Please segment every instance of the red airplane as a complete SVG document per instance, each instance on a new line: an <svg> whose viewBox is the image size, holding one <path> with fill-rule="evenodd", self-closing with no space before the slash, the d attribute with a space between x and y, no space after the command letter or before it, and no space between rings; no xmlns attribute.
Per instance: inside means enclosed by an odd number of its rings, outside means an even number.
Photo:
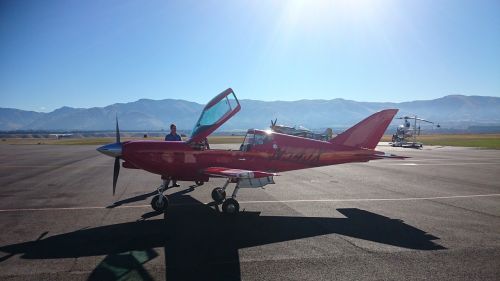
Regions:
<svg viewBox="0 0 500 281"><path fill-rule="evenodd" d="M124 161L123 168L142 169L161 176L163 181L158 190L158 194L151 201L152 209L166 213L169 199L163 194L168 187L171 179L183 181L193 181L200 186L211 177L227 178L224 186L215 188L212 192L213 201L221 205L224 213L232 214L240 212L236 196L239 188L261 187L274 182L273 177L280 172L354 162L363 162L385 158L392 158L396 156L374 150L398 109L388 109L375 113L329 141L316 140L278 133L270 131L249 129L239 150L219 149L207 149L206 138L240 110L241 106L232 89L229 88L212 99L205 107L194 128L188 141L146 141L142 140L121 142L117 119L116 124L116 142L97 148L99 152L115 158L113 181L113 195L115 191L120 167L120 159ZM237 184L230 198L226 198L226 189L230 182Z"/></svg>

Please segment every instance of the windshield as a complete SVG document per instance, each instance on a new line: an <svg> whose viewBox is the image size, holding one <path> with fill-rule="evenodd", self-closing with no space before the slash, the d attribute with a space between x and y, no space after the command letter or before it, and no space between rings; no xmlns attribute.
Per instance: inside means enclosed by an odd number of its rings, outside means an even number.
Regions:
<svg viewBox="0 0 500 281"><path fill-rule="evenodd" d="M245 151L250 151L253 147L261 145L268 143L272 140L272 135L268 134L248 132L246 135L242 145L240 146L240 150Z"/></svg>
<svg viewBox="0 0 500 281"><path fill-rule="evenodd" d="M199 140L204 138L214 131L226 121L240 109L240 107L236 97L230 88L208 103L194 127L191 136L191 140L199 141Z"/></svg>

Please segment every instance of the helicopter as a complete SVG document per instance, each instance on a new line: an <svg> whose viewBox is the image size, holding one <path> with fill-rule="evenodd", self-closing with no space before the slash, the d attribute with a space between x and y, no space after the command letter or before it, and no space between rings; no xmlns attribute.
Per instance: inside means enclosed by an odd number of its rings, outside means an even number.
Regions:
<svg viewBox="0 0 500 281"><path fill-rule="evenodd" d="M394 147L401 147L420 148L424 147L422 143L417 141L417 136L420 135L421 130L420 123L423 122L431 124L434 124L434 122L425 119L419 118L415 115L416 116L407 116L397 117L393 119L400 119L404 120L404 124L397 127L396 132L392 137L391 145ZM440 124L436 124L436 128L440 128ZM410 120L414 121L413 122L413 128L412 126Z"/></svg>

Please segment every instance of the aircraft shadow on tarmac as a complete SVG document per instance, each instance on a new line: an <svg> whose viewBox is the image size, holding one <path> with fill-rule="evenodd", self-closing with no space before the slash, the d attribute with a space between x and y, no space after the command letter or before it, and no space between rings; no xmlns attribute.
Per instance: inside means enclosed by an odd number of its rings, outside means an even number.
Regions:
<svg viewBox="0 0 500 281"><path fill-rule="evenodd" d="M157 194L158 194L157 190L152 192L140 195L122 200L115 202L111 205L107 206L106 208L110 209L118 207L122 205L130 203L144 200L148 198Z"/></svg>
<svg viewBox="0 0 500 281"><path fill-rule="evenodd" d="M183 207L173 207L163 219L146 220L116 224L80 230L23 243L9 245L0 247L0 251L9 254L0 259L0 263L17 254L21 254L23 259L52 259L107 255L90 276L90 280L111 280L123 277L124 272L114 273L106 269L112 267L134 270L135 279L151 280L150 275L142 268L142 264L158 256L154 248L163 247L165 251L165 273L168 280L206 279L240 279L239 249L329 234L337 234L409 249L424 250L433 250L446 249L432 241L438 238L401 221L356 208L336 209L347 218L310 217L261 216L259 212L243 212L235 216L225 216L212 207L203 204L183 192L171 196L172 201L197 204Z"/></svg>

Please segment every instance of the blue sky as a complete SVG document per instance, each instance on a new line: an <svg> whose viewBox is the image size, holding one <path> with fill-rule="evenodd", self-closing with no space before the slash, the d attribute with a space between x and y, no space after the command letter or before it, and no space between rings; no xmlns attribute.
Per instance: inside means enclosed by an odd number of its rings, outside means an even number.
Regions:
<svg viewBox="0 0 500 281"><path fill-rule="evenodd" d="M235 0L197 1L50 1L15 1L1 0L0 5L0 106L39 111L50 111L65 105L75 107L103 106L118 102L128 102L143 98L157 99L176 98L204 103L227 87L232 87L240 99L285 100L342 98L363 101L404 101L436 98L451 94L500 96L500 1L421 0L409 1L346 0L340 1L239 1Z"/></svg>

